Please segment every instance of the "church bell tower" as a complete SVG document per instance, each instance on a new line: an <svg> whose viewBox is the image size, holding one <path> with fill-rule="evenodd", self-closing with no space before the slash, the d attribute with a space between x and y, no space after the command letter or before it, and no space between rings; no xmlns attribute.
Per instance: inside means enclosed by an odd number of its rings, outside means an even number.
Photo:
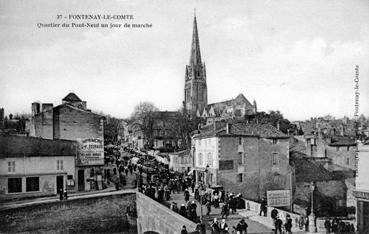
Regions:
<svg viewBox="0 0 369 234"><path fill-rule="evenodd" d="M199 39L197 25L196 14L194 17L193 30L191 51L189 65L186 66L185 76L184 99L184 106L189 117L193 117L201 113L204 108L207 104L207 95L206 72L205 63L202 62L201 57Z"/></svg>

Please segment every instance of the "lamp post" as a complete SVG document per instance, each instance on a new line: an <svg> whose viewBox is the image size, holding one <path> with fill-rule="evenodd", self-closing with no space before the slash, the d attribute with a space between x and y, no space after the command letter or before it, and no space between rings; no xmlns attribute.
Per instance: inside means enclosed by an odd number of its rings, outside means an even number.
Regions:
<svg viewBox="0 0 369 234"><path fill-rule="evenodd" d="M200 223L203 224L203 211L202 207L203 203L202 205L203 202L204 190L200 190Z"/></svg>
<svg viewBox="0 0 369 234"><path fill-rule="evenodd" d="M315 189L315 185L314 182L311 182L310 186L311 192L311 212L309 216L309 232L317 232L316 225L315 226L315 222L314 205L313 207L314 203L314 198L313 194Z"/></svg>

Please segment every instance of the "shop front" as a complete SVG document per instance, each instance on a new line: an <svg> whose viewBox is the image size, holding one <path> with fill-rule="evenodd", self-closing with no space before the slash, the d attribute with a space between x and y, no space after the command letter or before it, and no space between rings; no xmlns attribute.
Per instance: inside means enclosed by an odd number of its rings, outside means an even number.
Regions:
<svg viewBox="0 0 369 234"><path fill-rule="evenodd" d="M357 190L353 192L356 199L356 220L357 232L360 234L369 233L369 191L365 191Z"/></svg>
<svg viewBox="0 0 369 234"><path fill-rule="evenodd" d="M99 190L103 189L104 161L104 156L103 139L93 139L89 138L87 139L77 139L78 144L79 142L78 153L76 170L77 178L77 186L79 191Z"/></svg>

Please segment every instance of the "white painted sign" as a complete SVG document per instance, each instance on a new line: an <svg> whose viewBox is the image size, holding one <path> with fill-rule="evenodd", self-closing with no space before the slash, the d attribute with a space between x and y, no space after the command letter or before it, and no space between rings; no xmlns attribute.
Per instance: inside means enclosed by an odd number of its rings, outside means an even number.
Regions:
<svg viewBox="0 0 369 234"><path fill-rule="evenodd" d="M78 159L78 165L104 165L104 151L103 140L101 139L93 139L89 138L87 139L77 139L78 144L79 142Z"/></svg>
<svg viewBox="0 0 369 234"><path fill-rule="evenodd" d="M267 200L268 206L275 207L290 206L291 197L290 196L290 190L273 190L271 191L267 191Z"/></svg>

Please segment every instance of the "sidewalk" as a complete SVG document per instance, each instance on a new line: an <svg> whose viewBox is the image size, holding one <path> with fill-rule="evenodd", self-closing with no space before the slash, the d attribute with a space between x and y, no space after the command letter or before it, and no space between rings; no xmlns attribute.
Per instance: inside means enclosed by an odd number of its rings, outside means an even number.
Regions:
<svg viewBox="0 0 369 234"><path fill-rule="evenodd" d="M21 207L44 202L52 202L59 201L59 195L54 195L56 196L52 196L44 197L27 199L16 201L4 202L0 203L0 210L5 210L13 208ZM68 194L68 200L72 200L79 197L87 197L90 195L100 194L105 193L110 193L116 191L114 187L109 187L109 188L102 190L84 192L80 192L72 193Z"/></svg>

